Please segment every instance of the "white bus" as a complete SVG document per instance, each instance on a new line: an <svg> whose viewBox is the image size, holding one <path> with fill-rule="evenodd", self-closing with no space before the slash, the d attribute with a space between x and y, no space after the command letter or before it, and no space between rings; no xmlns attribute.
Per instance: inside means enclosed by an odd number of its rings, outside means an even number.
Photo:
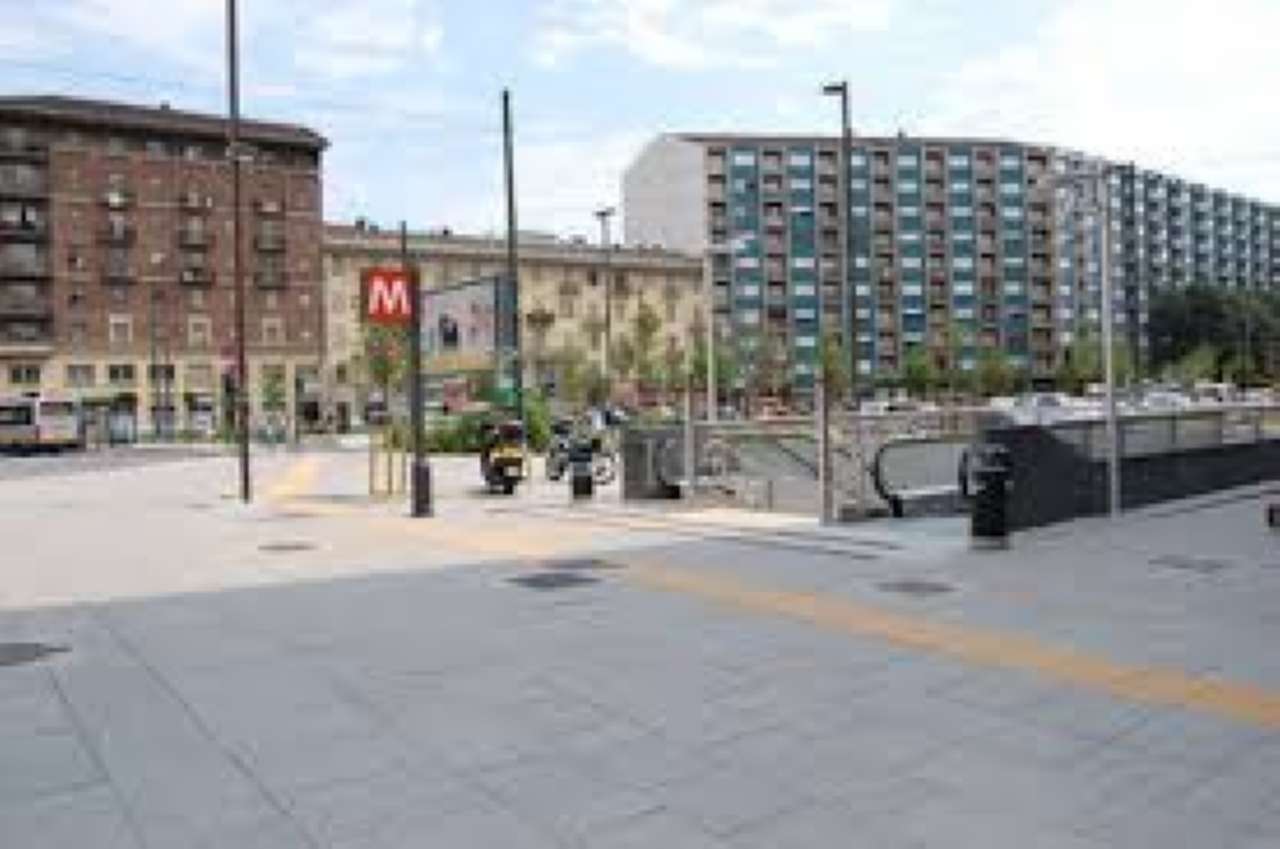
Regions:
<svg viewBox="0 0 1280 849"><path fill-rule="evenodd" d="M35 450L38 446L36 418L37 412L36 399L28 397L0 397L0 450L11 452L23 452Z"/></svg>
<svg viewBox="0 0 1280 849"><path fill-rule="evenodd" d="M81 406L76 399L56 396L0 398L0 449L15 452L55 451L80 448L84 446Z"/></svg>
<svg viewBox="0 0 1280 849"><path fill-rule="evenodd" d="M38 447L42 450L58 451L65 449L79 449L84 447L84 435L82 409L80 402L74 398L54 395L43 395L37 401L37 411L36 418Z"/></svg>

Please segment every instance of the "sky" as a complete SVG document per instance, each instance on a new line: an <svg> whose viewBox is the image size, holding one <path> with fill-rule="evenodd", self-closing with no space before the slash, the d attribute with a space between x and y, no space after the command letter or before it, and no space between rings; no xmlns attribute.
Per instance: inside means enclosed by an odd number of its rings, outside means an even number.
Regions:
<svg viewBox="0 0 1280 849"><path fill-rule="evenodd" d="M839 132L838 106L818 93L824 81L849 79L854 132L994 136L1049 143L1125 159L1280 205L1280 65L1273 43L1280 26L1279 0L680 0L240 0L243 103L245 116L307 124L331 140L325 163L325 216L469 232L503 229L500 92L511 88L514 110L518 215L521 229L595 235L594 208L619 202L621 173L649 138L663 131ZM73 94L212 111L225 110L224 0L0 0L0 94Z"/></svg>

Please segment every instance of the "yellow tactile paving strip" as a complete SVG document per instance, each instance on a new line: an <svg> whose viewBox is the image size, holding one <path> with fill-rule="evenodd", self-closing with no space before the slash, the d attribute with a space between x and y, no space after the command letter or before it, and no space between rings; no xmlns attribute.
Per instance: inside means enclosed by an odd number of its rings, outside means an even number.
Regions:
<svg viewBox="0 0 1280 849"><path fill-rule="evenodd" d="M1252 685L1191 676L1174 669L1128 665L1102 657L1059 648L1025 636L927 620L880 609L845 599L762 587L724 576L651 564L642 564L625 575L634 584L698 597L739 610L807 622L824 629L880 639L892 644L980 665L1027 671L1057 682L1099 692L1130 701L1192 710L1247 724L1280 729L1280 694Z"/></svg>
<svg viewBox="0 0 1280 849"><path fill-rule="evenodd" d="M280 504L309 492L314 486L320 472L320 460L315 457L304 457L291 464L282 475L269 486L264 493L265 501L274 504Z"/></svg>
<svg viewBox="0 0 1280 849"><path fill-rule="evenodd" d="M941 622L889 611L843 598L765 587L724 575L639 561L628 555L629 570L618 574L634 585L698 597L736 610L806 622L827 630L883 640L887 643L983 666L1027 671L1050 680L1134 702L1181 708L1255 726L1280 729L1280 694L1254 685L1193 676L1176 669L1132 665L1048 644L1027 636ZM502 536L476 532L476 528L442 521L423 521L384 515L370 516L370 532L383 534L392 529L410 533L453 550L479 554L529 558L563 555L600 536L601 529L558 521L550 532L546 522L528 523L505 516ZM296 462L272 487L267 498L279 502L298 497L314 484L319 465L309 457ZM351 508L325 507L320 513L353 515Z"/></svg>

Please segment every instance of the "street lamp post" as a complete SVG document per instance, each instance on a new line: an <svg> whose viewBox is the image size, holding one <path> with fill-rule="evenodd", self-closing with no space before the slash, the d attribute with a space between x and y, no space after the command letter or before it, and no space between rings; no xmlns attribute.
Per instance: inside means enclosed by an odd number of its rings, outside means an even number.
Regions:
<svg viewBox="0 0 1280 849"><path fill-rule="evenodd" d="M600 239L603 255L604 297L605 301L604 318L604 337L603 372L606 382L610 383L612 323L612 246L610 225L616 209L610 205L596 210L594 214L600 224Z"/></svg>
<svg viewBox="0 0 1280 849"><path fill-rule="evenodd" d="M840 193L837 203L838 221L842 254L840 262L841 280L841 330L848 342L850 399L856 400L856 388L858 369L858 357L855 321L856 307L850 285L849 265L851 250L851 229L849 225L849 155L852 138L849 103L849 88L847 80L825 85L822 90L824 95L839 97L841 110L841 144L837 159L838 170L837 188Z"/></svg>
<svg viewBox="0 0 1280 849"><path fill-rule="evenodd" d="M228 147L232 172L232 202L233 276L235 288L236 366L237 381L236 404L237 408L241 501L247 504L251 499L249 432L249 389L246 347L246 294L243 274L244 250L242 227L242 181L240 133L240 104L237 7L238 0L227 0L226 23L227 27L228 99L229 106Z"/></svg>
<svg viewBox="0 0 1280 849"><path fill-rule="evenodd" d="M1101 243L1101 296L1100 319L1102 326L1103 365L1105 392L1105 426L1107 450L1108 496L1108 513L1113 519L1121 514L1121 457L1115 386L1113 294L1111 236L1112 217L1111 212L1110 180L1114 167L1108 163L1096 168L1091 174L1072 175L1061 178L1060 182L1069 184L1077 191L1083 182L1091 180L1093 185L1091 209L1095 215L1100 214L1102 228Z"/></svg>
<svg viewBox="0 0 1280 849"><path fill-rule="evenodd" d="M848 198L847 191L848 166L847 158L851 132L849 125L848 86L847 80L823 85L822 95L839 97L841 109L841 139L837 162L837 190L844 196L836 198L842 255L839 262L841 303L840 330L848 340L851 357L850 382L850 399L857 399L853 388L856 380L857 352L852 340L853 330L853 315L848 286L848 267L849 253L847 215ZM832 390L824 346L818 345L818 364L815 370L815 413L819 454L818 473L818 484L820 492L820 521L825 524L834 518L834 476L830 419L830 402ZM825 295L819 301L819 335L824 340L830 323L825 313ZM863 473L860 468L857 473L860 477Z"/></svg>

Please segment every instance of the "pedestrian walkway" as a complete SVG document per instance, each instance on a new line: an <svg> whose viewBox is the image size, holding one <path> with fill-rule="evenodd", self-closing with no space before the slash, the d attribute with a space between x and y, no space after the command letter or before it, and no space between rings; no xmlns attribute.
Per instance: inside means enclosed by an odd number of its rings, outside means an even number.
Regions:
<svg viewBox="0 0 1280 849"><path fill-rule="evenodd" d="M0 666L0 846L43 847L771 847L1268 847L1280 845L1280 559L1254 493L1183 503L1109 522L1089 520L1017 537L1010 552L970 553L956 523L828 528L727 514L644 513L617 502L574 506L556 489L534 489L512 499L472 497L466 461L440 464L443 497L436 520L408 520L399 505L368 502L342 465L360 457L320 453L264 458L256 469L260 501L247 509L234 501L234 462L215 459L120 469L91 489L72 477L0 482L0 535L42 540L23 561L0 560L0 644L43 643L60 650L34 662Z"/></svg>

